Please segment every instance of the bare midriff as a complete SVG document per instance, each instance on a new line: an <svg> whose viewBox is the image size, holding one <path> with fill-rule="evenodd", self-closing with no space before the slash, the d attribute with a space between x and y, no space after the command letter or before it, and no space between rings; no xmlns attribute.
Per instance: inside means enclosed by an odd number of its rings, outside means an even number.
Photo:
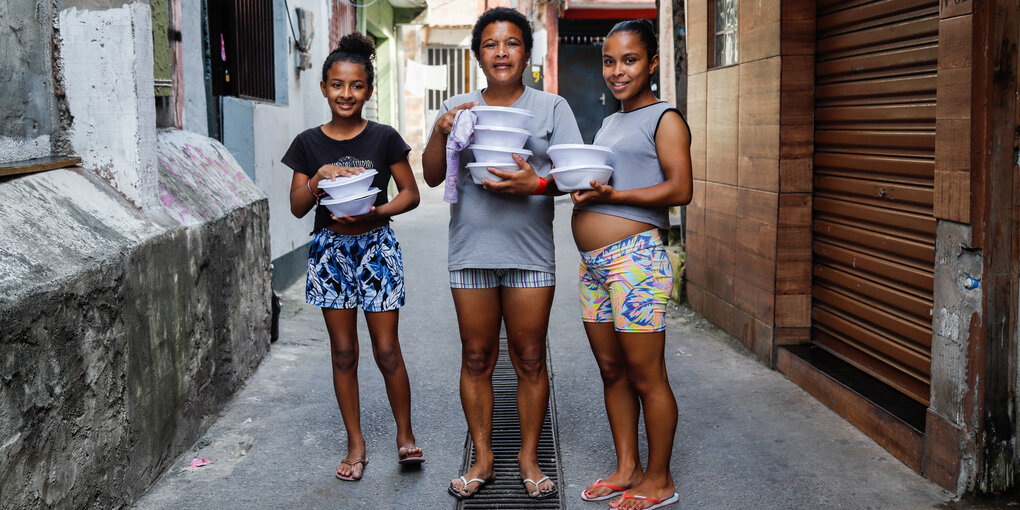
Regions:
<svg viewBox="0 0 1020 510"><path fill-rule="evenodd" d="M604 247L640 233L657 228L651 224L620 217L587 210L574 210L572 216L571 226L576 246L583 253Z"/></svg>
<svg viewBox="0 0 1020 510"><path fill-rule="evenodd" d="M376 220L366 221L348 225L336 222L332 222L327 228L330 230L343 235L357 235L365 233L378 228L387 224L387 219L378 219Z"/></svg>

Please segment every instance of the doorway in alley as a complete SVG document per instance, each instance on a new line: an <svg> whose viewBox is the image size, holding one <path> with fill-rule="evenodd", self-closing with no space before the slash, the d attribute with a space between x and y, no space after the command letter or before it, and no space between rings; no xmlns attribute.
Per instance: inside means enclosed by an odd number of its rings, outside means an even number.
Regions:
<svg viewBox="0 0 1020 510"><path fill-rule="evenodd" d="M819 4L817 20L813 208L813 282L812 335L813 343L917 403L917 428L923 430L923 409L929 405L936 222L933 213L935 150L935 110L939 20L939 6L936 0L875 1Z"/></svg>
<svg viewBox="0 0 1020 510"><path fill-rule="evenodd" d="M558 94L566 99L574 114L585 143L591 143L604 118L620 108L620 103L611 94L605 84L602 74L602 43L606 34L620 19L561 19L559 28L558 73L559 86Z"/></svg>

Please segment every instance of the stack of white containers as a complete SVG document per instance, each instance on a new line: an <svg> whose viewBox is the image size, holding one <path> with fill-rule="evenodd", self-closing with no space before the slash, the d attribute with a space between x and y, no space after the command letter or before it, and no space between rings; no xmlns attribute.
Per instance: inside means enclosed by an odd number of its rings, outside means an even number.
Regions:
<svg viewBox="0 0 1020 510"><path fill-rule="evenodd" d="M345 215L355 216L368 213L380 190L375 187L370 187L377 172L375 169L369 169L359 174L346 177L341 177L334 180L323 180L318 183L318 187L329 194L329 198L321 200L320 204L324 205L336 216L341 218Z"/></svg>
<svg viewBox="0 0 1020 510"><path fill-rule="evenodd" d="M613 173L613 168L606 164L613 153L610 148L596 145L574 144L560 144L549 147L548 154L554 166L550 173L554 178L557 188L562 191L572 191L592 189L590 184L592 180L605 185Z"/></svg>
<svg viewBox="0 0 1020 510"><path fill-rule="evenodd" d="M473 145L469 146L474 156L475 162L466 164L475 184L482 184L482 180L498 181L502 180L489 172L486 167L491 167L506 171L515 171L520 169L511 155L517 154L526 160L533 154L530 150L523 149L531 134L526 128L527 122L534 116L529 112L520 108L489 106L477 106L470 109L477 116L477 123L474 129Z"/></svg>

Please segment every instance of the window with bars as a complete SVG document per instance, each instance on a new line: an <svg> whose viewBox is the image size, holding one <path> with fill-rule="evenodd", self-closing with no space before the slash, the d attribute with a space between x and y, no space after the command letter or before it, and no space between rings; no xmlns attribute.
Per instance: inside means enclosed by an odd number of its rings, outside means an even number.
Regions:
<svg viewBox="0 0 1020 510"><path fill-rule="evenodd" d="M736 64L738 57L738 0L710 0L709 5L709 21L711 28L709 32L709 49L710 67L721 67Z"/></svg>
<svg viewBox="0 0 1020 510"><path fill-rule="evenodd" d="M208 0L209 43L211 63L210 69L213 94L221 96L235 96L243 98L270 101L275 101L274 35L273 0Z"/></svg>
<svg viewBox="0 0 1020 510"><path fill-rule="evenodd" d="M459 47L447 47L429 46L427 50L427 65L437 66L446 65L447 85L446 90L426 90L426 102L427 118L432 120L444 101L453 96L474 90L477 86L473 70L475 69L474 58L469 48Z"/></svg>

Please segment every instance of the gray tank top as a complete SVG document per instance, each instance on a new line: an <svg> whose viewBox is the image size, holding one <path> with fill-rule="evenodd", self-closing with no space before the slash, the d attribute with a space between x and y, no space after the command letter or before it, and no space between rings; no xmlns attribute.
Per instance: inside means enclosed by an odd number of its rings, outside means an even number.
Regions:
<svg viewBox="0 0 1020 510"><path fill-rule="evenodd" d="M615 170L609 182L615 189L626 190L649 187L664 182L664 176L656 153L655 138L661 118L668 111L680 112L667 102L662 101L627 112L618 112L611 115L604 120L594 139L594 144L609 147L614 151L608 163ZM575 209L587 210L647 223L663 229L669 229L668 208L653 208L630 205L596 203L588 205L575 207Z"/></svg>

